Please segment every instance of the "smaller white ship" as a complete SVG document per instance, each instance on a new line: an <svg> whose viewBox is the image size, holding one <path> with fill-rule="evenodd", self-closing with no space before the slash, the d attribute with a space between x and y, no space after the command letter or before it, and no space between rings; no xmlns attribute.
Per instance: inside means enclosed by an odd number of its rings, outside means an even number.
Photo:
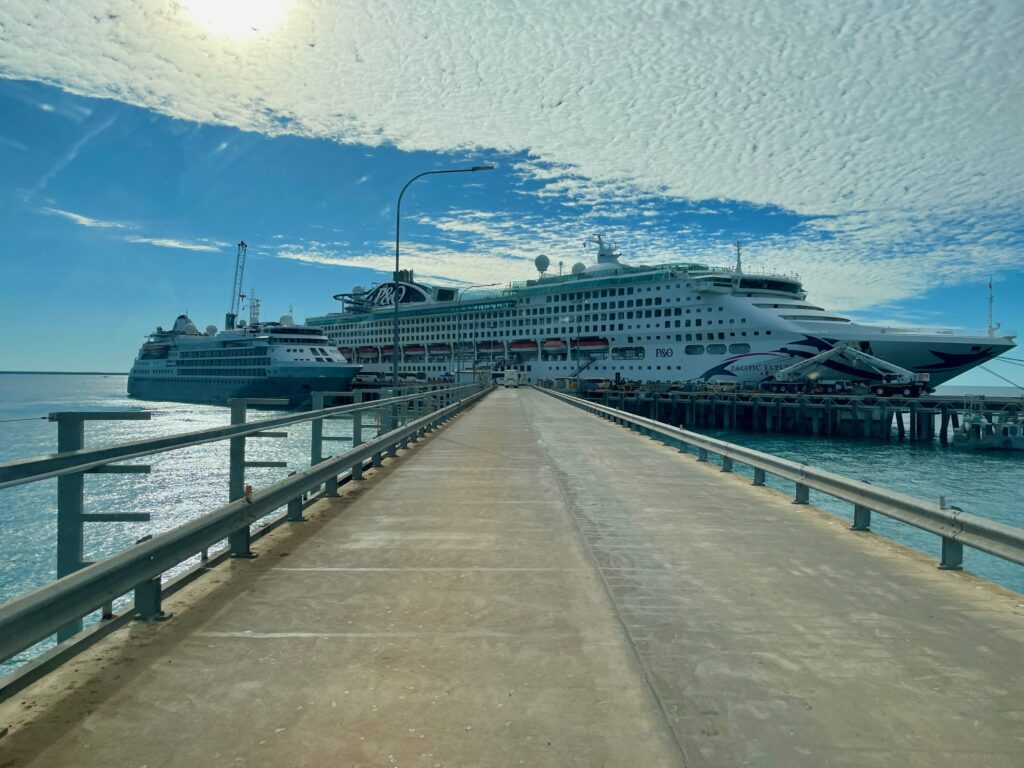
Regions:
<svg viewBox="0 0 1024 768"><path fill-rule="evenodd" d="M349 363L319 329L293 325L289 316L282 317L281 322L255 323L218 332L212 325L202 334L186 315L179 315L171 330L157 329L142 346L129 375L128 394L139 399L216 404L226 404L230 398L245 397L287 398L290 405L303 405L315 391L337 391L347 389L360 367Z"/></svg>
<svg viewBox="0 0 1024 768"><path fill-rule="evenodd" d="M249 297L249 322L237 321L247 245L239 242L230 308L225 318L225 329L219 332L212 324L202 333L186 314L178 315L170 331L158 327L143 344L130 371L127 388L129 396L142 399L224 405L229 399L243 397L286 398L290 405L302 405L310 401L312 392L346 390L362 366L352 365L320 329L294 324L291 315L283 316L279 322L261 322L259 318L260 302L253 295Z"/></svg>

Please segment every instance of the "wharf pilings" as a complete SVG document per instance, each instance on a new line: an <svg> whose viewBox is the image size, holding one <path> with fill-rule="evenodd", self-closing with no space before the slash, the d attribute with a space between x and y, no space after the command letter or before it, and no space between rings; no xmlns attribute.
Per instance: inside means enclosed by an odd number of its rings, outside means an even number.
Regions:
<svg viewBox="0 0 1024 768"><path fill-rule="evenodd" d="M633 391L605 390L587 393L588 397L604 405L677 426L695 429L728 429L759 432L834 437L888 438L894 435L903 440L947 442L967 412L980 414L989 421L1015 418L1024 408L1024 398L971 398L931 395L914 398L861 395L825 396L819 395L700 391Z"/></svg>

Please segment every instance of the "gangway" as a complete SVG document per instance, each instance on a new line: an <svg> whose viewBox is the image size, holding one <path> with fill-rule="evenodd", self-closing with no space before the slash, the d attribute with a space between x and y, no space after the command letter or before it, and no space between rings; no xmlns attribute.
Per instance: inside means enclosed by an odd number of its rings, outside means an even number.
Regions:
<svg viewBox="0 0 1024 768"><path fill-rule="evenodd" d="M876 395L899 394L906 396L917 396L928 389L929 374L915 372L858 349L850 343L837 346L775 372L772 378L763 382L761 388L771 391L793 391L793 386L802 385L803 389L818 390L823 387L832 389L852 387L855 383L862 383ZM835 380L836 364L844 366L847 370L841 371L839 381ZM833 375L833 379L825 380L825 372ZM859 372L863 378L855 378Z"/></svg>

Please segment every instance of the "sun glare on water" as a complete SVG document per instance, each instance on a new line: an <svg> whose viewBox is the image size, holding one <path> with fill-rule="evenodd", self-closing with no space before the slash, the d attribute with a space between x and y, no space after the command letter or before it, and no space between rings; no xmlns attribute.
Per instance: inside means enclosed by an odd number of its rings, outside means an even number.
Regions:
<svg viewBox="0 0 1024 768"><path fill-rule="evenodd" d="M212 33L236 39L243 39L266 35L274 30L285 18L292 0L180 0L181 6L192 21Z"/></svg>

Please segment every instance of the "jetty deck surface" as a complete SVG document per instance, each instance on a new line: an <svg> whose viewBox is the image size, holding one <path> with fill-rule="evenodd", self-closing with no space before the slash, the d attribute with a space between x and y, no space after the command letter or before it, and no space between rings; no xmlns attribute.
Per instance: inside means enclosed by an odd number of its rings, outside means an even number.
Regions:
<svg viewBox="0 0 1024 768"><path fill-rule="evenodd" d="M965 573L939 572L932 561L870 534L850 533L844 522L730 475L533 390L498 390L370 479L308 509L309 522L280 529L259 543L260 558L220 567L165 603L174 618L116 634L0 708L0 766L743 766L1016 766L1024 752L1024 599Z"/></svg>

